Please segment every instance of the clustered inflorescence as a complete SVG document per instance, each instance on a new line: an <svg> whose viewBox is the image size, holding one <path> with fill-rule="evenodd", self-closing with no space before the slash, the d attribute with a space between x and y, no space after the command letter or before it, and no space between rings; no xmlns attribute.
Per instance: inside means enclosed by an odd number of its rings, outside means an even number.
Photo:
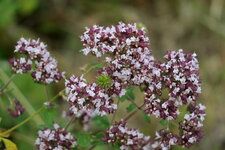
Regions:
<svg viewBox="0 0 225 150"><path fill-rule="evenodd" d="M45 128L45 129L39 131L38 134L39 137L37 138L35 143L37 148L40 150L69 150L75 147L76 145L76 139L70 134L72 133L66 132L64 128L59 128L61 127L57 124L54 124L54 129Z"/></svg>
<svg viewBox="0 0 225 150"><path fill-rule="evenodd" d="M103 27L95 25L87 29L81 37L84 48L82 52L86 55L90 53L98 57L105 56L105 67L99 69L96 83L88 84L83 77L72 77L66 81L66 85L70 109L74 114L79 116L82 112L87 111L94 116L97 115L104 115L108 113L113 113L117 107L113 102L113 98L122 96L126 94L126 88L129 86L145 86L144 92L145 96L144 101L144 111L149 115L153 115L158 118L164 119L170 121L176 120L180 113L179 109L183 106L187 106L187 113L181 122L177 125L179 129L179 134L171 132L168 128L158 131L153 138L145 136L137 130L126 127L126 121L123 120L112 125L102 140L107 143L115 143L119 142L121 149L160 149L167 150L173 145L180 145L185 147L189 147L194 143L198 142L203 136L201 129L205 114L205 107L201 104L197 104L197 100L201 91L201 84L199 74L199 64L194 53L186 53L181 49L177 51L169 51L164 57L166 62L160 62L155 60L149 48L149 40L145 33L145 29L135 24L129 24L119 23L119 25L110 27Z"/></svg>
<svg viewBox="0 0 225 150"><path fill-rule="evenodd" d="M189 147L200 140L203 137L202 128L205 115L205 106L196 102L201 92L201 83L199 75L199 64L195 53L190 53L184 52L181 48L177 51L170 51L164 56L165 62L156 61L149 47L149 39L146 35L145 28L136 24L125 24L121 22L117 26L103 27L95 25L87 29L81 37L84 48L82 51L85 55L92 54L98 57L105 57L104 62L105 66L98 70L98 74L95 82L89 84L83 76L75 77L73 74L70 78L65 79L65 83L67 98L70 108L68 112L81 119L85 129L87 129L87 125L91 118L98 115L102 116L107 114L114 113L117 108L117 104L115 104L114 99L125 95L127 86L139 86L144 92L143 107L139 108L144 110L147 115L153 115L157 118L163 119L176 124L178 128L177 132L170 131L169 127L157 131L153 137L146 136L137 129L128 128L126 118L113 124L106 132L102 140L106 143L119 144L121 150L165 150L169 149L174 145L179 145L185 147ZM23 55L19 58L13 58L9 61L15 73L23 73L30 72L35 81L46 84L60 81L65 75L58 70L56 60L51 57L44 44L38 40L26 40L22 38L18 41L15 52ZM70 149L76 145L76 140L66 131L55 124L53 130L47 128L39 131L39 137L36 141L37 148L41 150L53 150ZM180 109L187 108L184 116L180 116ZM181 121L177 124L173 121L179 118Z"/></svg>
<svg viewBox="0 0 225 150"><path fill-rule="evenodd" d="M64 77L64 73L59 71L57 66L57 62L50 54L47 50L46 47L47 47L44 43L39 41L40 40L27 40L23 38L21 38L17 43L14 52L19 54L21 56L18 58L11 58L9 61L12 67L12 70L16 73L22 74L25 73L30 72L32 77L35 81L40 83L49 84L54 82L58 82L60 80Z"/></svg>

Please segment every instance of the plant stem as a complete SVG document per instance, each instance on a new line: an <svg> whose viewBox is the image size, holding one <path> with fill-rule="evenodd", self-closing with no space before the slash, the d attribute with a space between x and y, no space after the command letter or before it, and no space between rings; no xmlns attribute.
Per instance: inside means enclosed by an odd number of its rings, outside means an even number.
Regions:
<svg viewBox="0 0 225 150"><path fill-rule="evenodd" d="M16 129L23 125L32 119L42 111L46 108L45 107L44 105L40 108L34 113L23 121L13 127L2 133L4 135L6 135L10 133ZM62 91L63 93L65 89L63 89L63 90L59 92L59 93L49 100L49 102L50 102L54 101L57 97L61 95Z"/></svg>
<svg viewBox="0 0 225 150"><path fill-rule="evenodd" d="M75 119L75 115L73 115L68 123L65 128L65 132L71 124Z"/></svg>
<svg viewBox="0 0 225 150"><path fill-rule="evenodd" d="M143 110L140 108L141 107L137 105L133 100L129 100L132 104L136 106L139 110Z"/></svg>
<svg viewBox="0 0 225 150"><path fill-rule="evenodd" d="M0 90L0 94L2 94L6 88L7 88L14 78L15 76L15 74L13 74L6 83Z"/></svg>
<svg viewBox="0 0 225 150"><path fill-rule="evenodd" d="M92 70L96 68L96 66L93 66L89 68L83 75L85 75L92 71Z"/></svg>
<svg viewBox="0 0 225 150"><path fill-rule="evenodd" d="M120 101L118 99L117 101L117 107L118 107L115 111L112 117L111 124L114 122L117 112L117 109L118 111Z"/></svg>
<svg viewBox="0 0 225 150"><path fill-rule="evenodd" d="M128 120L140 110L144 105L143 103L141 106L137 107L137 109L126 117L125 118L124 120L127 121Z"/></svg>

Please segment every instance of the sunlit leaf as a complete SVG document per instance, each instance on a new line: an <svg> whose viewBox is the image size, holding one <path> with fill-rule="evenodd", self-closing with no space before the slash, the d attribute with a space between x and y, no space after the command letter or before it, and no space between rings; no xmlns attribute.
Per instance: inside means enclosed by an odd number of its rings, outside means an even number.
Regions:
<svg viewBox="0 0 225 150"><path fill-rule="evenodd" d="M9 140L4 138L0 138L0 140L2 140L3 141L6 148L6 150L18 150L16 144Z"/></svg>

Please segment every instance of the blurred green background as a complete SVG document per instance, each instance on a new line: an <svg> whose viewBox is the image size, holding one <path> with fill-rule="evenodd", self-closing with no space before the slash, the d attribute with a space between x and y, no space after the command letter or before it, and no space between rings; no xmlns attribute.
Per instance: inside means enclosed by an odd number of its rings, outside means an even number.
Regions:
<svg viewBox="0 0 225 150"><path fill-rule="evenodd" d="M225 40L225 0L0 0L0 67L10 74L7 64L7 60L12 57L15 44L20 37L40 39L46 43L53 56L57 58L60 68L66 71L68 75L74 74L79 76L81 73L80 68L86 64L96 61L96 59L90 56L86 57L81 54L80 51L82 44L79 37L84 30L84 26L90 26L94 24L105 25L114 25L121 21L128 23L142 23L147 27L153 53L157 59L162 59L163 54L169 50L175 50L182 48L186 51L197 53L200 64L200 68L203 92L199 101L207 106L207 115L204 129L205 137L201 142L190 148L193 150L225 150ZM42 103L46 100L44 86L35 84L29 76L25 75L20 75L14 80L16 84L35 109L39 108ZM33 144L36 137L37 126L34 122L30 122L24 127L19 129L13 133L13 140L18 144L19 150L30 150L35 149ZM7 105L7 100L2 96L0 102L0 114L3 119L0 126L4 128L9 128L25 118L27 114L17 119L13 119L6 113ZM156 129L161 128L155 123L150 124L143 123L143 119L137 114L135 119L129 122L130 125L138 127L142 132L149 133ZM42 113L43 119L47 122L57 121L62 123L65 121L55 118L61 115L62 108L55 106L59 109ZM48 87L50 95L52 95L63 88L63 81L59 84ZM141 104L142 98L137 99ZM90 80L95 77L90 75ZM45 119L47 115L51 116ZM119 113L123 117L123 113Z"/></svg>

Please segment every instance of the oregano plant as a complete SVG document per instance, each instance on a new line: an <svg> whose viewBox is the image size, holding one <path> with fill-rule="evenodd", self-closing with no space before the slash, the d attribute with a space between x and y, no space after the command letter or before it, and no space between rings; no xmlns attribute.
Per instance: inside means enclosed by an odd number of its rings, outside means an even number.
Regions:
<svg viewBox="0 0 225 150"><path fill-rule="evenodd" d="M67 74L62 70L58 69L57 62L50 54L45 44L39 40L34 40L22 38L16 43L15 49L16 57L10 59L9 62L15 74L30 74L35 83L46 86L52 83L65 82L65 87L56 95L44 103L42 107L18 124L11 128L0 131L0 139L3 143L2 148L9 150L17 150L16 144L9 140L10 133L19 128L46 109L56 109L52 106L54 101L61 97L66 100L69 109L64 111L64 117L68 118L68 122L66 126L58 124L56 120L52 123L40 128L37 134L37 138L34 144L38 150L73 150L94 149L100 145L104 145L106 149L137 150L167 150L174 146L189 147L198 142L203 138L202 126L205 115L205 106L198 102L199 95L201 92L201 83L199 73L199 65L196 54L185 52L181 49L174 51L170 51L166 53L162 62L155 59L149 46L149 39L146 34L146 28L141 24L127 24L120 22L118 25L109 27L94 25L90 28L86 28L81 38L84 48L80 51L85 55L92 55L103 58L101 63L94 63L87 66L83 75L79 76ZM140 129L130 127L129 120L138 112L140 112L140 116L147 124L151 124L154 118L159 119L162 129L155 131L155 135L147 135L141 132ZM1 86L0 93L9 97L12 105L8 110L13 117L18 117L26 111L19 99L11 99L8 93L8 89L13 80L14 74L5 84ZM87 81L86 75L93 71L95 71L96 78L94 82ZM117 120L118 109L125 109L127 114ZM144 95L144 99L139 99L134 91L137 87ZM82 126L81 132L73 129L76 124ZM129 102L126 108L118 106L125 101ZM134 100L138 98L141 102L141 105Z"/></svg>

